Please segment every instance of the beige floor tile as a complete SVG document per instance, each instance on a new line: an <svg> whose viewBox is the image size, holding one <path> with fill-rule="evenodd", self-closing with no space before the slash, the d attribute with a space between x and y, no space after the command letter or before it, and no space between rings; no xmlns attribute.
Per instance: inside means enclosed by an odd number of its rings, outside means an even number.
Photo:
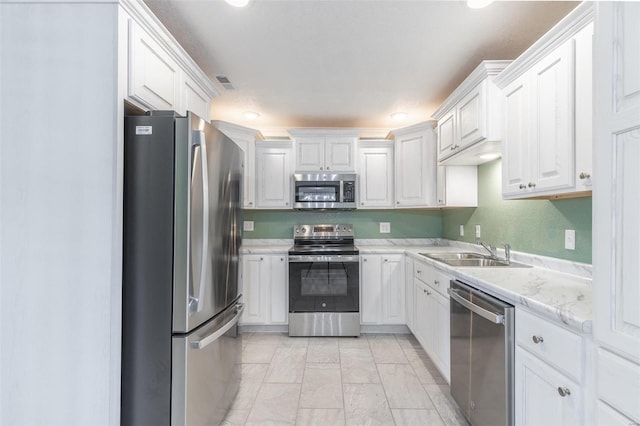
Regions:
<svg viewBox="0 0 640 426"><path fill-rule="evenodd" d="M309 345L309 338L305 337L293 337L285 336L280 342L280 346L287 347L305 347Z"/></svg>
<svg viewBox="0 0 640 426"><path fill-rule="evenodd" d="M220 426L244 426L247 419L250 411L249 409L245 409L241 410L231 409L223 421Z"/></svg>
<svg viewBox="0 0 640 426"><path fill-rule="evenodd" d="M344 348L340 347L340 357L343 383L380 383L378 372L370 350L361 348Z"/></svg>
<svg viewBox="0 0 640 426"><path fill-rule="evenodd" d="M239 390L233 403L231 409L234 410L250 410L255 402L256 398L261 386L261 382L253 382L241 381Z"/></svg>
<svg viewBox="0 0 640 426"><path fill-rule="evenodd" d="M339 409L343 408L343 398L340 364L308 364L305 369L299 406L301 408L335 408Z"/></svg>
<svg viewBox="0 0 640 426"><path fill-rule="evenodd" d="M270 363L277 347L277 345L273 344L269 344L255 343L249 342L243 347L242 354L242 363Z"/></svg>
<svg viewBox="0 0 640 426"><path fill-rule="evenodd" d="M309 343L306 361L309 363L340 363L339 350L339 343L335 340L329 340L323 343L313 341Z"/></svg>
<svg viewBox="0 0 640 426"><path fill-rule="evenodd" d="M301 426L344 426L345 422L344 409L299 409L297 414L296 425Z"/></svg>
<svg viewBox="0 0 640 426"><path fill-rule="evenodd" d="M263 382L264 378L269 367L269 364L247 364L241 364L241 380L245 382Z"/></svg>
<svg viewBox="0 0 640 426"><path fill-rule="evenodd" d="M390 408L434 409L433 404L416 376L412 367L407 364L378 364L377 366Z"/></svg>
<svg viewBox="0 0 640 426"><path fill-rule="evenodd" d="M347 425L394 425L394 421L381 384L343 384L345 411L345 419Z"/></svg>
<svg viewBox="0 0 640 426"><path fill-rule="evenodd" d="M339 348L354 348L369 349L369 344L365 334L358 337L346 337L339 339Z"/></svg>
<svg viewBox="0 0 640 426"><path fill-rule="evenodd" d="M294 425L296 419L300 389L300 384L263 384L257 397L254 405L247 419L246 425Z"/></svg>
<svg viewBox="0 0 640 426"><path fill-rule="evenodd" d="M374 359L377 364L384 363L407 363L409 362L402 349L393 335L369 335L368 337L369 343Z"/></svg>
<svg viewBox="0 0 640 426"><path fill-rule="evenodd" d="M267 383L302 383L307 351L307 347L293 346L289 347L278 347L275 351L264 381Z"/></svg>
<svg viewBox="0 0 640 426"><path fill-rule="evenodd" d="M243 343L263 344L267 344L278 345L283 339L289 337L283 333L272 333L250 332L248 333L243 333L242 335Z"/></svg>
<svg viewBox="0 0 640 426"><path fill-rule="evenodd" d="M395 421L396 426L445 426L445 424L440 417L438 413L435 409L430 410L410 409L392 409L392 413Z"/></svg>
<svg viewBox="0 0 640 426"><path fill-rule="evenodd" d="M425 385L424 387L431 399L436 409L447 426L468 426L468 423L460 410L451 399L448 386L444 385Z"/></svg>

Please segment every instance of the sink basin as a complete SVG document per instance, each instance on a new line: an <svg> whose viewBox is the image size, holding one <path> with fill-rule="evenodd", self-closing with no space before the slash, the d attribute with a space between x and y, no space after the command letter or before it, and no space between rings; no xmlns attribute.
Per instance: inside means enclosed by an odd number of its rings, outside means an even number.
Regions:
<svg viewBox="0 0 640 426"><path fill-rule="evenodd" d="M464 252L450 252L448 253L419 253L422 255L429 258L442 262L451 266L462 267L516 267L527 268L532 266L515 262L508 263L502 260L492 258L478 253Z"/></svg>

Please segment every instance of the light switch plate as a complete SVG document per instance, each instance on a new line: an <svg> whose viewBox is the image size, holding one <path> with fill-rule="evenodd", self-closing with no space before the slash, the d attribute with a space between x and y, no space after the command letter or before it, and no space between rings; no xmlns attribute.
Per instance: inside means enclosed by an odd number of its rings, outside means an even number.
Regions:
<svg viewBox="0 0 640 426"><path fill-rule="evenodd" d="M390 233L390 223L388 222L380 222L379 226L380 228L380 233Z"/></svg>
<svg viewBox="0 0 640 426"><path fill-rule="evenodd" d="M570 250L575 250L575 239L576 237L575 230L565 230L565 249Z"/></svg>
<svg viewBox="0 0 640 426"><path fill-rule="evenodd" d="M476 226L475 224L475 237L477 238L481 238L481 225L477 224Z"/></svg>
<svg viewBox="0 0 640 426"><path fill-rule="evenodd" d="M244 221L243 224L243 230L246 231L254 231L254 222L252 221Z"/></svg>

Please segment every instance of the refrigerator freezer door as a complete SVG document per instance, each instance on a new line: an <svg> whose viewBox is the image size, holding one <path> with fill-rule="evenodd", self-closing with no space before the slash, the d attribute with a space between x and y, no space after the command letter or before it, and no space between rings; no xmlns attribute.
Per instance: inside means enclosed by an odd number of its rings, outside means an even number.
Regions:
<svg viewBox="0 0 640 426"><path fill-rule="evenodd" d="M173 337L171 426L217 425L222 422L239 389L241 360L241 345L237 330L237 321L244 307L239 304L223 312L210 323L188 336Z"/></svg>
<svg viewBox="0 0 640 426"><path fill-rule="evenodd" d="M176 119L175 189L175 258L173 310L174 314L173 331L177 333L187 333L222 312L238 296L239 250L241 235L242 213L241 207L243 178L242 154L237 145L208 123L189 112L188 117Z"/></svg>

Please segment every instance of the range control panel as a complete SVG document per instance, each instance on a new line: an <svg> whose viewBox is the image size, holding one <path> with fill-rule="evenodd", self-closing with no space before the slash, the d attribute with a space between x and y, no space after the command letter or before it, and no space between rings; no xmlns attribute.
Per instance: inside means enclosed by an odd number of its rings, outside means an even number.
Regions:
<svg viewBox="0 0 640 426"><path fill-rule="evenodd" d="M301 238L316 238L320 239L329 238L353 238L354 234L354 228L352 224L316 224L314 225L298 225L294 226L294 238L298 239Z"/></svg>

